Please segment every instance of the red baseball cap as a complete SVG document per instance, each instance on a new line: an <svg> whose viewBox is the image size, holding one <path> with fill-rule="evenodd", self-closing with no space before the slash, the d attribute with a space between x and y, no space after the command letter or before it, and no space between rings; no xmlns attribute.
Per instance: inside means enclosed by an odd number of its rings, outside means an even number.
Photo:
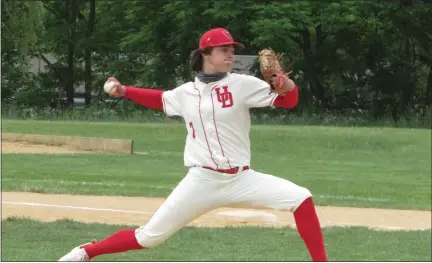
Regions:
<svg viewBox="0 0 432 263"><path fill-rule="evenodd" d="M210 47L228 45L232 44L242 49L244 48L244 45L240 43L234 41L229 31L223 28L214 28L204 33L201 37L199 43L199 49L204 49Z"/></svg>

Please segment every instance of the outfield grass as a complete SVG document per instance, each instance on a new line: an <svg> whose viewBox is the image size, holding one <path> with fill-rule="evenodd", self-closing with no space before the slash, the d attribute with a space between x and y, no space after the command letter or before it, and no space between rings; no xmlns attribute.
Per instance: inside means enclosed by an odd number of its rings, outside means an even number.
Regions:
<svg viewBox="0 0 432 263"><path fill-rule="evenodd" d="M420 129L360 128L281 126L254 126L251 132L252 148L252 167L256 170L286 178L311 190L318 205L329 205L413 209L431 209L431 144L430 131ZM184 125L174 124L148 124L24 121L2 120L2 132L45 134L94 136L98 137L134 139L135 151L147 153L143 155L69 155L8 154L2 156L2 191L28 191L48 193L61 193L142 196L166 196L185 174L186 170L183 166L183 150L186 131Z"/></svg>
<svg viewBox="0 0 432 263"><path fill-rule="evenodd" d="M296 231L288 228L276 229L268 229L252 227L211 229L205 229L188 227L182 229L161 245L150 250L132 251L125 253L97 257L92 261L310 261L306 248ZM50 223L44 223L27 219L11 218L2 222L2 261L56 261L73 247L90 241L95 238L99 240L122 228L134 228L138 226L127 226L79 223L67 220L63 220ZM431 261L431 235L429 231L395 232L384 232L374 231L361 227L344 228L340 227L324 228L324 233L329 260L334 261Z"/></svg>

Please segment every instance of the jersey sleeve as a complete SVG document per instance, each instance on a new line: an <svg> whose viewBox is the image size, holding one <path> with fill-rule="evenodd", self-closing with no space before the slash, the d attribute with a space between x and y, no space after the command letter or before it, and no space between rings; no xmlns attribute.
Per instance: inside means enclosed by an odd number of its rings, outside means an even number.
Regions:
<svg viewBox="0 0 432 263"><path fill-rule="evenodd" d="M244 90L244 94L245 98L244 101L246 106L250 108L254 108L265 107L273 106L274 101L279 96L275 93L271 92L270 85L266 82L256 77L252 76L247 76L246 74L244 81L245 81Z"/></svg>
<svg viewBox="0 0 432 263"><path fill-rule="evenodd" d="M180 91L181 93L180 87L174 88L176 89L165 91L162 95L162 97L163 109L166 115L170 117L175 116L182 116L180 100Z"/></svg>

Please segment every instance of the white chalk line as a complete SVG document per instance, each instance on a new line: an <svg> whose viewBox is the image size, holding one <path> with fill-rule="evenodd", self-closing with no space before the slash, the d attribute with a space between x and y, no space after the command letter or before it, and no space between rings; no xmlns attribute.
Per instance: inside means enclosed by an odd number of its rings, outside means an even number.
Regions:
<svg viewBox="0 0 432 263"><path fill-rule="evenodd" d="M116 209L102 208L98 208L86 207L78 206L60 205L44 204L40 203L22 202L6 201L2 201L2 204L20 205L27 206L32 206L49 207L62 208L75 209L82 210L99 211L120 212L124 213L143 214L150 214L152 215L154 213L148 212L139 211L127 210Z"/></svg>
<svg viewBox="0 0 432 263"><path fill-rule="evenodd" d="M99 208L87 207L77 206L61 205L45 204L39 203L25 202L3 201L2 200L2 204L18 205L29 206L50 207L57 208L76 209L79 210L100 211L113 212L130 213L135 214L141 214L152 215L155 213L151 212L140 211L130 210L115 209L105 208ZM201 217L211 218L215 218L214 216L202 215ZM279 221L282 222L284 221Z"/></svg>
<svg viewBox="0 0 432 263"><path fill-rule="evenodd" d="M141 214L152 215L155 213L151 212L128 210L117 209L103 208L98 208L77 206L61 205L47 204L26 202L2 201L2 204L18 205L29 206L50 207L57 208L62 208L82 210L97 211L115 212L137 214ZM429 229L417 228L407 228L395 226L369 226L358 224L349 223L343 222L338 222L334 225L330 225L327 227L336 226L349 226L347 227L359 226L368 227L374 229L400 230L413 230L411 231L419 230L423 231ZM287 226L295 227L295 223L290 223L287 221L279 220L278 218L277 222L289 225ZM203 215L199 217L211 218L215 218L215 216ZM200 219L195 219L198 220Z"/></svg>

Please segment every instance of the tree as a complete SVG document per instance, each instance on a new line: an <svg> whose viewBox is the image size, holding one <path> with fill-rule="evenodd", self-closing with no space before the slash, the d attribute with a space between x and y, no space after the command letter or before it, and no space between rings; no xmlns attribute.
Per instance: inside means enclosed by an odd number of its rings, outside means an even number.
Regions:
<svg viewBox="0 0 432 263"><path fill-rule="evenodd" d="M90 0L83 2L82 6L84 6L84 10L78 9L78 17L80 21L84 23L84 50L83 58L85 66L84 78L85 86L85 105L90 105L92 96L92 52L95 50L93 34L95 25L96 17L96 0ZM87 17L86 19L85 13L87 13ZM88 9L87 6L87 2L88 4Z"/></svg>
<svg viewBox="0 0 432 263"><path fill-rule="evenodd" d="M105 97L100 88L108 76L113 75L126 84L163 89L170 89L177 86L177 81L190 81L193 76L189 66L190 52L198 47L198 40L203 32L215 27L226 27L235 39L245 44L246 48L237 54L244 55L256 55L262 48L269 47L284 55L285 67L292 63L293 75L301 90L300 103L296 110L311 110L316 113L331 111L340 113L367 114L377 119L391 115L396 122L405 115L416 113L425 113L432 102L432 35L432 7L418 0L372 1L359 2L351 1L314 2L310 1L278 1L226 0L222 2L179 0L143 1L89 0L59 0L18 2L7 0L2 2L2 31L11 37L2 37L3 96L9 97L17 93L22 101L26 100L16 90L23 86L23 78L19 79L26 71L20 67L28 49L30 55L37 54L47 62L49 71L38 76L40 88L36 89L39 94L57 94L59 102L66 93L68 105L72 105L76 87L83 84L86 105L100 102ZM34 14L43 14L44 24L38 26ZM259 77L257 60L251 72ZM44 12L29 12L30 6L37 7ZM54 54L54 60L44 57L46 53ZM37 79L28 76L29 81L37 84ZM44 30L36 31L39 26Z"/></svg>
<svg viewBox="0 0 432 263"><path fill-rule="evenodd" d="M53 77L57 78L59 86L61 86L63 90L60 94L60 101L62 97L62 93L66 95L66 105L72 107L74 103L75 87L75 59L77 27L78 0L68 0L64 1L60 0L44 1L44 8L48 11L45 20L46 34L43 43L43 48L40 50L39 55L48 65L49 70L53 72ZM46 58L45 54L52 53L57 61L53 62Z"/></svg>
<svg viewBox="0 0 432 263"><path fill-rule="evenodd" d="M1 4L2 12L1 27L2 37L1 42L2 48L1 52L2 84L2 101L10 100L17 91L29 88L34 88L34 76L29 73L29 57L36 52L38 40L38 31L43 31L43 25L41 22L44 14L42 6L40 2L3 0Z"/></svg>

